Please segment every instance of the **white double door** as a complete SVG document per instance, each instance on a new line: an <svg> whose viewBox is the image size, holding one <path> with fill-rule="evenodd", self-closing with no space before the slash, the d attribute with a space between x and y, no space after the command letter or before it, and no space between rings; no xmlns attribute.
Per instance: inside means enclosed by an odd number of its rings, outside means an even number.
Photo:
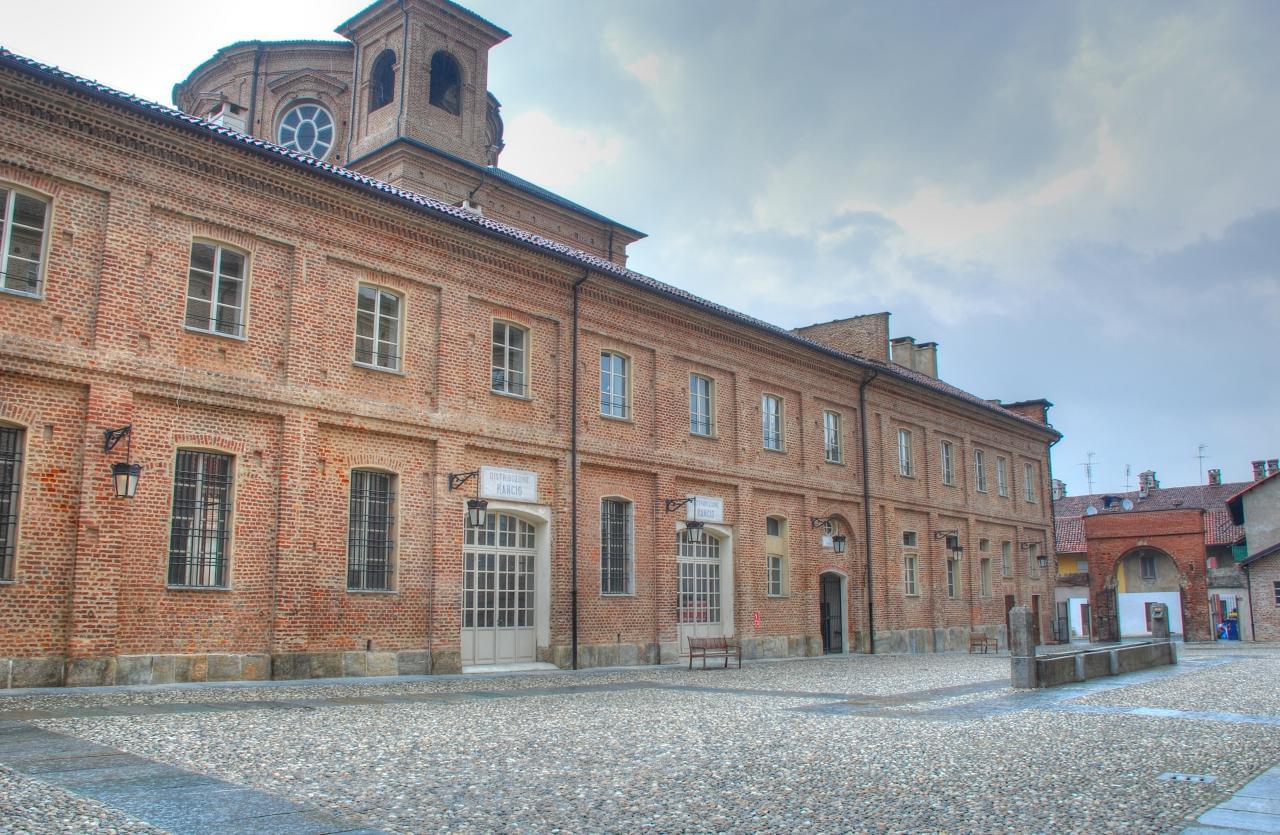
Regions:
<svg viewBox="0 0 1280 835"><path fill-rule="evenodd" d="M512 515L490 512L483 527L466 527L463 556L462 595L461 663L467 666L531 661L536 660L535 595L536 534L533 525Z"/></svg>
<svg viewBox="0 0 1280 835"><path fill-rule="evenodd" d="M688 637L716 637L728 634L726 627L725 563L722 558L722 541L709 533L704 533L702 542L692 543L688 541L685 532L680 532L678 539L677 576L677 628L680 654L688 654Z"/></svg>

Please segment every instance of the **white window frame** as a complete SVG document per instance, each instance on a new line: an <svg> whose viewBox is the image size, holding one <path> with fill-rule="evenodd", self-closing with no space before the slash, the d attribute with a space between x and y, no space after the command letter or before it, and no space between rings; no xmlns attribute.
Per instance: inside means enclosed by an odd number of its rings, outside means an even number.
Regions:
<svg viewBox="0 0 1280 835"><path fill-rule="evenodd" d="M1007 578L1011 576L1012 568L1012 542L1008 540L1001 541L1001 576Z"/></svg>
<svg viewBox="0 0 1280 835"><path fill-rule="evenodd" d="M771 597L784 597L790 594L789 571L789 526L786 517L771 515L766 518L766 543L767 595ZM772 521L776 523L777 534L769 534L769 525Z"/></svg>
<svg viewBox="0 0 1280 835"><path fill-rule="evenodd" d="M981 449L974 449L974 456L975 480L975 488L977 492L984 493L988 492L988 485L985 467L985 452Z"/></svg>
<svg viewBox="0 0 1280 835"><path fill-rule="evenodd" d="M980 561L980 597L986 598L992 596L992 559L983 557Z"/></svg>
<svg viewBox="0 0 1280 835"><path fill-rule="evenodd" d="M0 291L28 298L43 299L52 213L52 202L48 197L0 181L0 190L7 192L2 199L3 219L0 223ZM28 263L31 259L11 253L13 228L16 224L21 229L31 232L36 231L33 227L15 223L15 205L19 195L42 204L44 209L43 225L40 229L39 254L36 263L34 290L20 289L10 286L8 275L11 257Z"/></svg>
<svg viewBox="0 0 1280 835"><path fill-rule="evenodd" d="M715 380L707 376L691 372L689 378L689 410L690 434L702 437L716 437L715 405ZM698 390L705 387L705 393Z"/></svg>
<svg viewBox="0 0 1280 835"><path fill-rule="evenodd" d="M996 457L997 489L998 495L1002 497L1008 497L1007 459L1001 456Z"/></svg>
<svg viewBox="0 0 1280 835"><path fill-rule="evenodd" d="M1037 503L1036 494L1034 488L1034 466L1029 463L1024 463L1024 493L1025 501L1029 503Z"/></svg>
<svg viewBox="0 0 1280 835"><path fill-rule="evenodd" d="M529 328L509 320L493 319L491 323L490 378L490 392L500 395L525 399L529 399L529 365L531 333ZM512 348L510 334L514 331L522 334L523 348ZM502 353L502 365L494 363L494 353L500 349ZM512 359L518 352L518 369ZM502 329L503 341L499 341L498 329Z"/></svg>
<svg viewBox="0 0 1280 835"><path fill-rule="evenodd" d="M634 503L625 498L616 496L607 496L600 499L600 596L611 597L635 596ZM606 503L621 505L623 529L620 554L616 550L619 543L612 538L612 532L606 532ZM617 576L611 565L620 558L623 567L622 582L622 589L618 590L611 581Z"/></svg>
<svg viewBox="0 0 1280 835"><path fill-rule="evenodd" d="M959 561L952 559L946 559L946 574L947 596L950 599L956 599L959 594Z"/></svg>
<svg viewBox="0 0 1280 835"><path fill-rule="evenodd" d="M784 425L785 407L784 397L768 393L763 393L761 400L762 422L762 440L763 448L770 451L785 452L785 429ZM771 404L777 407L771 410Z"/></svg>
<svg viewBox="0 0 1280 835"><path fill-rule="evenodd" d="M904 588L904 596L913 597L919 596L918 571L918 555L914 553L903 554Z"/></svg>
<svg viewBox="0 0 1280 835"><path fill-rule="evenodd" d="M898 428L898 469L899 475L907 477L914 477L914 461L912 432L908 429Z"/></svg>
<svg viewBox="0 0 1280 835"><path fill-rule="evenodd" d="M940 466L943 485L956 486L954 462L954 443L948 440L940 440Z"/></svg>
<svg viewBox="0 0 1280 835"><path fill-rule="evenodd" d="M843 449L842 434L843 430L841 413L833 410L823 410L824 441L824 459L829 463L843 464Z"/></svg>
<svg viewBox="0 0 1280 835"><path fill-rule="evenodd" d="M353 365L378 371L400 372L403 368L403 338L406 304L404 294L379 285L368 282L358 282L356 298L355 343ZM384 318L382 300L384 296L396 299L396 315L394 323L395 341L391 343L381 338L381 326ZM360 306L362 290L373 290L373 312L362 310ZM373 337L360 335L361 318L372 315ZM395 351L389 356L393 361L389 364L382 363L383 345L390 345ZM368 360L360 359L362 341L368 342Z"/></svg>
<svg viewBox="0 0 1280 835"><path fill-rule="evenodd" d="M771 597L782 597L784 563L784 559L781 555L773 554L767 554L768 570L768 580L767 595Z"/></svg>
<svg viewBox="0 0 1280 835"><path fill-rule="evenodd" d="M631 413L631 358L621 352L603 349L600 353L601 364L600 399L600 416L617 420L629 420ZM609 358L609 368L605 367L606 358ZM621 393L616 392L621 387Z"/></svg>
<svg viewBox="0 0 1280 835"><path fill-rule="evenodd" d="M1158 575L1157 556L1153 553L1144 553L1139 556L1139 576L1141 580L1148 581L1154 581L1158 580ZM1150 565L1150 573L1145 569Z"/></svg>
<svg viewBox="0 0 1280 835"><path fill-rule="evenodd" d="M244 341L247 337L247 314L251 265L250 253L237 247L221 243L210 239L197 238L192 240L188 255L188 284L183 318L185 330ZM194 251L196 246L206 246L214 248L214 261L211 273L194 265ZM222 266L224 253L234 253L243 259L242 276L223 276ZM206 300L192 294L192 272L208 275L210 280L210 298ZM224 305L218 301L222 294L224 280L240 282L239 293L236 305ZM210 313L205 326L191 324L190 306L192 302L208 304ZM222 321L217 314L223 306L235 311L234 331L229 333L216 327Z"/></svg>
<svg viewBox="0 0 1280 835"><path fill-rule="evenodd" d="M902 533L902 545L906 548L918 548L918 535L916 531L908 530L904 530Z"/></svg>

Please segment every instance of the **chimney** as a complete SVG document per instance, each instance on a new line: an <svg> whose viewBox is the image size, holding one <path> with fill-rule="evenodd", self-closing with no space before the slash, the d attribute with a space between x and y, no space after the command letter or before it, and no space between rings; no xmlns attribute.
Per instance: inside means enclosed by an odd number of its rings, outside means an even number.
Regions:
<svg viewBox="0 0 1280 835"><path fill-rule="evenodd" d="M1144 471L1139 474L1139 496L1145 498L1151 491L1159 488L1159 483L1156 477L1155 471Z"/></svg>
<svg viewBox="0 0 1280 835"><path fill-rule="evenodd" d="M246 132L246 115L245 108L228 101L222 101L213 109L207 118L210 122L242 133Z"/></svg>
<svg viewBox="0 0 1280 835"><path fill-rule="evenodd" d="M1209 485L1212 486L1222 486L1222 475L1220 469L1211 469L1208 471Z"/></svg>
<svg viewBox="0 0 1280 835"><path fill-rule="evenodd" d="M908 368L914 369L915 342L913 337L899 337L890 340L890 359L895 363Z"/></svg>
<svg viewBox="0 0 1280 835"><path fill-rule="evenodd" d="M1058 501L1067 496L1067 491L1065 483L1059 479L1053 479L1051 482L1051 493L1053 501Z"/></svg>
<svg viewBox="0 0 1280 835"><path fill-rule="evenodd" d="M1280 472L1280 459L1267 459L1267 475L1270 476Z"/></svg>
<svg viewBox="0 0 1280 835"><path fill-rule="evenodd" d="M934 379L938 379L938 364L937 357L939 345L935 342L917 343L914 358L915 362L914 369Z"/></svg>
<svg viewBox="0 0 1280 835"><path fill-rule="evenodd" d="M1266 462L1262 460L1251 461L1254 481L1259 481L1266 477Z"/></svg>

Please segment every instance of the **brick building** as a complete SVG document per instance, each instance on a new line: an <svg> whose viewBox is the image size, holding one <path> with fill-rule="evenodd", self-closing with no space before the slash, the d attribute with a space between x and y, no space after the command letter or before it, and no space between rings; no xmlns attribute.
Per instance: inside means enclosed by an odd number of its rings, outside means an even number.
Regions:
<svg viewBox="0 0 1280 835"><path fill-rule="evenodd" d="M1226 501L1246 484L1223 484L1218 470L1210 470L1210 484L1184 487L1162 487L1152 470L1139 474L1140 489L1121 493L1058 497L1054 502L1058 575L1055 596L1055 624L1060 639L1112 640L1150 635L1149 606L1161 602L1169 608L1171 631L1191 641L1208 641L1231 611L1247 614L1246 583L1233 558L1233 546L1242 539L1243 530L1231 521Z"/></svg>
<svg viewBox="0 0 1280 835"><path fill-rule="evenodd" d="M213 121L137 99L7 52L0 52L0 173L5 261L0 297L0 674L8 686L440 672L507 661L594 665L672 660L688 634L737 634L749 656L963 648L973 629L1003 636L1008 608L1048 600L1051 557L1047 401L984 401L937 379L937 345L889 338L888 313L784 331L625 268L625 246L641 234L497 169L502 124L484 84L487 50L506 33L446 0L382 1L338 28L347 42L236 45L221 52L176 88L176 101ZM134 496L117 498L112 471L137 476ZM484 500L484 522L468 524L469 505Z"/></svg>
<svg viewBox="0 0 1280 835"><path fill-rule="evenodd" d="M1248 599L1247 626L1255 640L1280 641L1280 459L1267 459L1253 462L1254 481L1232 496L1227 503L1232 522L1244 529L1244 543L1238 547L1238 563L1245 576Z"/></svg>

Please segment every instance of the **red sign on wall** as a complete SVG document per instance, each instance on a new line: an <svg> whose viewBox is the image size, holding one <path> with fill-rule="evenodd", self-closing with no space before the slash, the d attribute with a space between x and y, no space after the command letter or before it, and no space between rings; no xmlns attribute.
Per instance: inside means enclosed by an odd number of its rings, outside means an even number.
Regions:
<svg viewBox="0 0 1280 835"><path fill-rule="evenodd" d="M752 613L754 629L757 631L759 631L761 627L761 620L760 613L756 611Z"/></svg>

